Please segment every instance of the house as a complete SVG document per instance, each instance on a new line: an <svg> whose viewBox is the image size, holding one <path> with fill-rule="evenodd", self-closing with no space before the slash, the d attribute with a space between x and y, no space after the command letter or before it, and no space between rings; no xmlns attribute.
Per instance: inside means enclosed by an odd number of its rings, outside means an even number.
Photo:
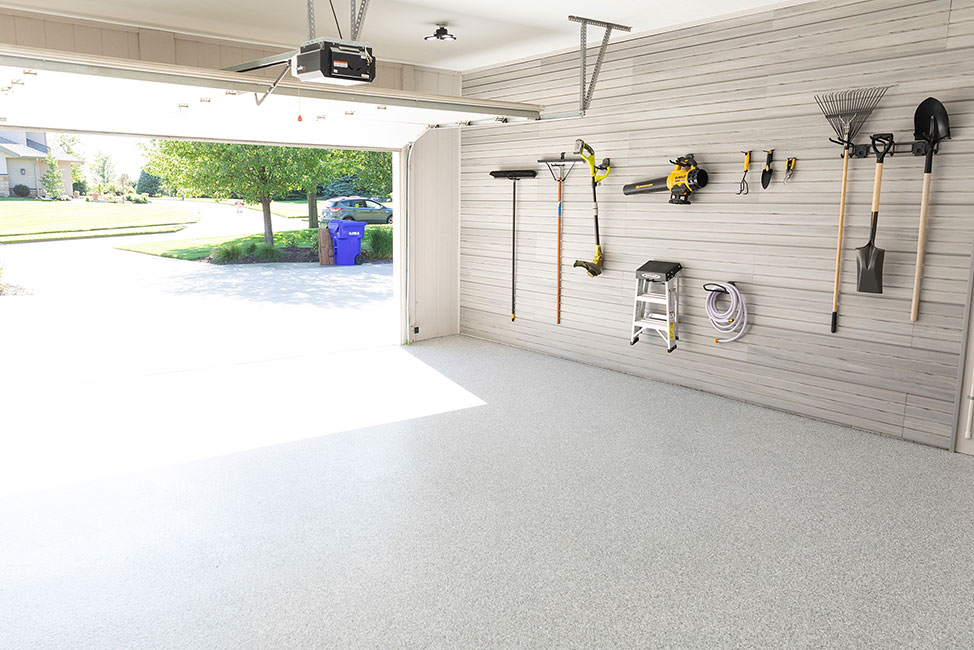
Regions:
<svg viewBox="0 0 974 650"><path fill-rule="evenodd" d="M7 130L0 130L0 196L11 196L13 186L24 185L29 188L31 196L44 196L45 192L42 186L42 179L47 169L46 159L48 155L47 134L42 132ZM72 188L71 165L82 160L59 151L55 146L54 151L63 180L62 194L71 194Z"/></svg>

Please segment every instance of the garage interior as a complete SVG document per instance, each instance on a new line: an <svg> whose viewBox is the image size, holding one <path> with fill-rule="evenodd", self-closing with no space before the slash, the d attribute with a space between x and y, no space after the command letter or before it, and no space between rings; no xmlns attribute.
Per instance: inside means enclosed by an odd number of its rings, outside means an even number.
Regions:
<svg viewBox="0 0 974 650"><path fill-rule="evenodd" d="M974 0L891 0L698 3L679 15L638 2L533 4L382 0L349 4L290 0L282 4L40 0L0 9L1 123L19 128L396 151L399 168L395 279L400 345L317 356L330 378L309 389L298 410L311 421L302 436L277 435L275 419L258 412L252 430L220 431L219 421L127 430L159 462L87 472L86 435L97 439L105 418L86 409L85 377L55 378L59 431L31 430L32 413L17 409L18 377L0 371L7 404L0 457L0 648L476 648L621 647L970 648L974 581L962 565L974 533L972 290L974 286L973 190L963 182L974 167ZM280 67L237 72L241 65L291 51L314 35L337 40L339 28L371 44L377 65L373 83L347 87L278 76ZM168 395L193 394L205 410L205 386L179 386L179 373L160 373L143 407L180 419ZM717 332L711 319L739 291L747 310L722 320L742 336ZM258 401L260 380L239 383L240 403ZM22 341L31 329L1 316L0 323ZM457 40L425 39L441 26ZM349 398L334 395L347 372ZM896 140L883 159L884 133Z"/></svg>

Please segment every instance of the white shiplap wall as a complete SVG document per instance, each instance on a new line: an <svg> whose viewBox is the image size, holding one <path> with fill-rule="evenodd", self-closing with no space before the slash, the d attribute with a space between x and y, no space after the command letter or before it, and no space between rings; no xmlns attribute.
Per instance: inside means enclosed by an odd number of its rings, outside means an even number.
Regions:
<svg viewBox="0 0 974 650"><path fill-rule="evenodd" d="M950 447L974 221L974 141L974 0L828 0L612 43L590 111L584 119L464 130L461 149L460 324L462 332L936 446ZM883 296L855 293L855 248L867 241L874 160L853 160L847 212L838 334L829 333L842 151L827 141L833 134L812 98L818 92L896 83L860 135L892 130L901 141L911 140L915 105L931 94L944 102L950 112L953 136L936 159L920 321L909 321L923 160L906 155L887 159L877 244L887 250ZM607 270L596 280L570 265L576 259L591 259L593 246L588 170L577 168L567 184L563 246L562 325L554 325L556 185L536 160L569 149L581 137L612 161L613 172L600 188L601 228ZM466 96L543 103L550 113L577 109L577 55L554 55L463 75ZM651 257L684 264L680 349L671 354L649 336L633 348L628 342L635 268ZM754 324L749 334L739 343L716 347L704 310L703 281L735 280L745 295ZM666 194L624 197L623 184L669 173L668 159L691 152L710 174L712 183L694 196L692 207L669 206ZM539 178L518 184L518 321L510 321L510 182L491 179L490 169L537 167ZM775 148L777 174L769 191L760 189L760 171L767 148ZM753 149L749 196L737 197L744 149ZM794 183L781 184L786 157L800 158Z"/></svg>

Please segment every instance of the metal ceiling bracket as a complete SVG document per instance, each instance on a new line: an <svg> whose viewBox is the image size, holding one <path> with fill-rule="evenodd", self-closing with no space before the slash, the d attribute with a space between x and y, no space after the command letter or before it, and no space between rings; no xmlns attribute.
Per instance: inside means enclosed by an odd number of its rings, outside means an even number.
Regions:
<svg viewBox="0 0 974 650"><path fill-rule="evenodd" d="M288 63L282 70L280 74L270 87L269 87L262 97L255 93L254 96L256 103L259 106L273 93L290 70L290 63Z"/></svg>
<svg viewBox="0 0 974 650"><path fill-rule="evenodd" d="M580 65L579 88L579 110L583 113L588 110L593 97L595 88L608 46L611 33L614 30L630 32L632 27L576 16L569 16L570 21L580 23ZM587 27L590 25L604 28L605 30L590 82L586 82L587 64Z"/></svg>
<svg viewBox="0 0 974 650"><path fill-rule="evenodd" d="M369 0L362 0L356 12L356 0L350 0L351 35L351 41L358 41L360 36L369 2Z"/></svg>

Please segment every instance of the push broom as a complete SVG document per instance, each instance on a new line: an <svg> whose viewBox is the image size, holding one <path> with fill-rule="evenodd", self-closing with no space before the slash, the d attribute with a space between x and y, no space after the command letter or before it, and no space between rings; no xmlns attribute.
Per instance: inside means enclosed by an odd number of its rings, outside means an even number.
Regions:
<svg viewBox="0 0 974 650"><path fill-rule="evenodd" d="M512 271L511 286L511 320L515 320L516 275L516 219L517 197L517 182L524 178L534 178L537 174L536 170L501 170L497 171L491 171L489 174L495 178L503 178L511 180L513 185L512 208L512 246L511 267Z"/></svg>
<svg viewBox="0 0 974 650"><path fill-rule="evenodd" d="M835 333L837 329L838 301L840 286L840 274L849 160L851 151L855 145L853 141L890 86L852 89L815 96L817 104L836 133L837 139L829 140L844 146L844 159L840 200L839 217L831 324L831 332Z"/></svg>

